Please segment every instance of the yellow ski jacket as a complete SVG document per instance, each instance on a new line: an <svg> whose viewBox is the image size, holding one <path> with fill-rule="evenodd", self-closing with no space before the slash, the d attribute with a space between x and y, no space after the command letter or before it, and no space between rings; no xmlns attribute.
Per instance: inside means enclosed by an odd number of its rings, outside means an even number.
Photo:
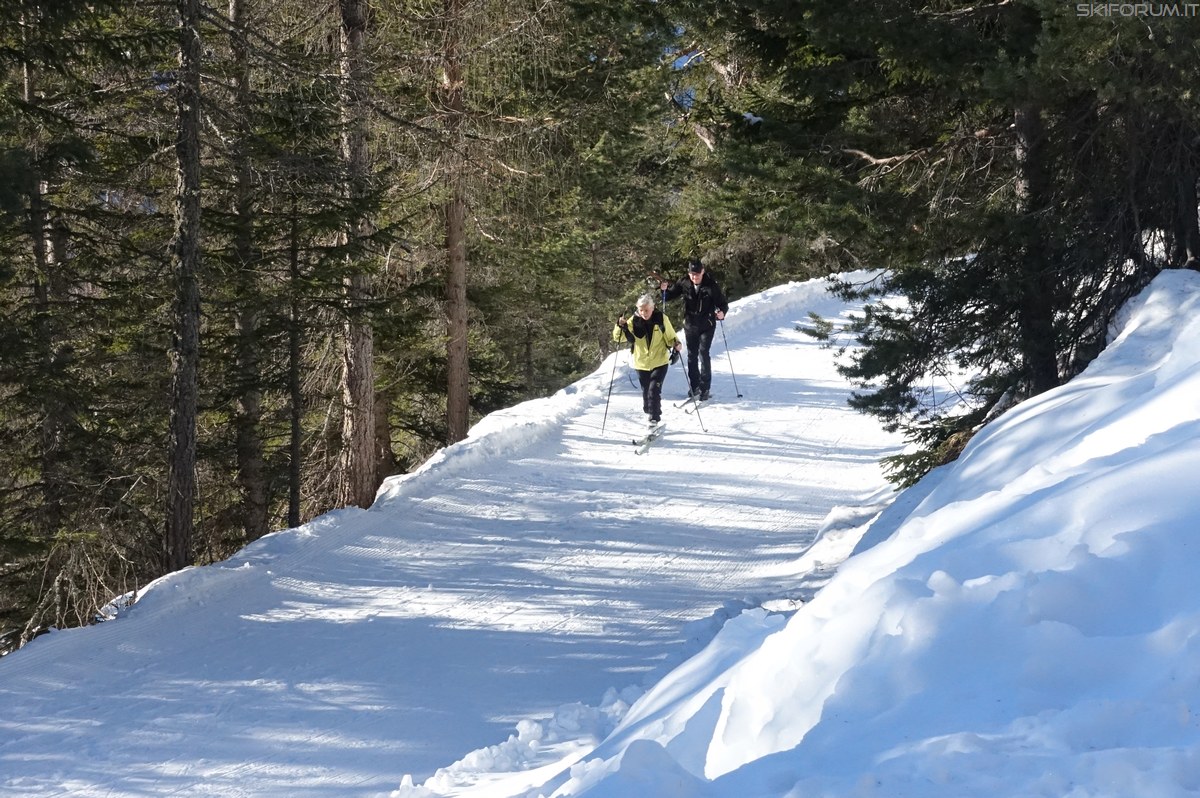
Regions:
<svg viewBox="0 0 1200 798"><path fill-rule="evenodd" d="M632 343L632 362L635 369L641 371L648 371L667 364L670 358L670 354L677 342L677 336L669 318L664 315L661 310L656 309L648 321L635 313L626 323L624 329L618 323L613 330L613 341L619 343Z"/></svg>

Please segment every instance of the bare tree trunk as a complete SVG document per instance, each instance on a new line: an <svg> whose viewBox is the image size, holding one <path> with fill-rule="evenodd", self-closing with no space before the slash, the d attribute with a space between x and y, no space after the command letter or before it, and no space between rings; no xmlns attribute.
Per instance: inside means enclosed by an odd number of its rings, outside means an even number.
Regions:
<svg viewBox="0 0 1200 798"><path fill-rule="evenodd" d="M343 398L343 423L340 458L339 504L370 508L379 484L374 444L375 429L373 332L366 315L371 289L369 274L351 261L344 283L345 320L344 327L342 392ZM369 165L364 101L362 94L365 78L366 0L340 0L343 134L343 154L347 167L348 197L357 200L365 196ZM347 234L350 240L367 235L367 220L361 217L352 221Z"/></svg>
<svg viewBox="0 0 1200 798"><path fill-rule="evenodd" d="M1024 233L1022 243L1021 262L1017 264L1018 308L1018 327L1031 393L1038 394L1059 384L1054 308L1055 286L1040 214L1045 207L1048 188L1044 151L1045 136L1039 106L1026 105L1017 109L1014 115L1014 126L1017 137L1016 158L1019 170L1017 190Z"/></svg>
<svg viewBox="0 0 1200 798"><path fill-rule="evenodd" d="M378 486L375 472L374 439L373 344L372 332L362 318L365 308L368 278L360 273L346 278L345 293L348 317L344 324L342 397L343 403L343 423L340 458L340 476L338 501L340 505L370 508Z"/></svg>
<svg viewBox="0 0 1200 798"><path fill-rule="evenodd" d="M52 288L55 256L51 240L51 226L44 199L50 187L39 176L30 188L29 231L35 268L32 291L35 313L35 333L38 343L40 370L51 382L62 366L53 316L53 306L62 296L62 292L54 292ZM41 413L41 489L40 528L48 539L56 533L61 524L65 482L63 471L62 435L65 427L64 408L60 397L53 390L43 394ZM26 62L23 72L23 99L32 106L37 101L32 66Z"/></svg>
<svg viewBox="0 0 1200 798"><path fill-rule="evenodd" d="M1200 223L1197 190L1197 171L1189 159L1181 167L1175 179L1177 187L1177 219L1175 232L1179 252L1172 265L1184 268L1200 270Z"/></svg>
<svg viewBox="0 0 1200 798"><path fill-rule="evenodd" d="M601 278L602 271L600 267L598 248L593 242L590 246L591 273L593 282L593 296L603 296L603 288ZM612 338L607 327L600 325L598 336L598 344L602 361L610 354ZM662 311L666 313L665 306Z"/></svg>
<svg viewBox="0 0 1200 798"><path fill-rule="evenodd" d="M200 92L201 44L199 36L200 9L199 0L176 0L179 44L179 70L176 89L177 117L176 153L178 166L175 233L172 248L176 287L174 307L174 340L170 352L172 383L172 401L169 427L168 468L163 564L165 571L176 571L192 562L196 485L195 481L200 297L198 284L199 248L201 210L200 129Z"/></svg>
<svg viewBox="0 0 1200 798"><path fill-rule="evenodd" d="M447 268L446 279L447 359L447 428L448 444L466 438L469 428L469 387L467 277L465 170L462 129L464 109L462 57L461 53L462 19L462 0L445 0L447 27L444 60L443 112L451 148L447 173L450 195L445 207Z"/></svg>
<svg viewBox="0 0 1200 798"><path fill-rule="evenodd" d="M381 481L396 472L396 463L391 440L391 431L387 409L391 404L391 396L389 392L381 390L376 392L375 401L375 447L376 471Z"/></svg>
<svg viewBox="0 0 1200 798"><path fill-rule="evenodd" d="M238 470L237 479L242 495L242 521L245 539L252 542L268 532L268 504L263 444L260 433L261 399L257 332L258 318L254 303L259 292L256 278L257 254L254 247L253 218L255 207L252 168L248 151L250 132L248 116L250 105L249 52L244 30L245 0L229 0L230 46L232 56L234 101L232 109L235 131L232 153L234 186L233 209L233 257L238 298L242 302L235 315L237 399L235 405L235 433Z"/></svg>
<svg viewBox="0 0 1200 798"><path fill-rule="evenodd" d="M446 208L447 279L446 284L447 352L447 414L448 444L465 439L469 429L469 370L467 338L468 309L466 296L467 266L465 238L465 200L459 195L451 199Z"/></svg>
<svg viewBox="0 0 1200 798"><path fill-rule="evenodd" d="M300 307L301 275L299 257L299 230L298 209L292 204L289 237L289 276L288 377L290 429L289 434L288 502L287 524L291 529L299 526L301 522L302 438L303 397L301 381L301 312Z"/></svg>
<svg viewBox="0 0 1200 798"><path fill-rule="evenodd" d="M523 350L524 370L524 381L526 390L530 395L534 391L536 376L536 372L534 360L534 342L537 336L532 317L526 320Z"/></svg>

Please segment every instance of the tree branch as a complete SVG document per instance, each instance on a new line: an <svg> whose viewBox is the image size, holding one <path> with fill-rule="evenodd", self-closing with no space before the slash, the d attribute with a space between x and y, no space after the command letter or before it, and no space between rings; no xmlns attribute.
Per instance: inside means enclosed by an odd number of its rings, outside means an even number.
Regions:
<svg viewBox="0 0 1200 798"><path fill-rule="evenodd" d="M878 158L860 150L849 148L844 148L840 151L847 154L853 155L875 166L881 166L893 168L902 164L914 158L919 157L925 154L928 151L924 148L900 155Z"/></svg>
<svg viewBox="0 0 1200 798"><path fill-rule="evenodd" d="M966 8L949 11L935 12L931 11L925 12L925 16L936 18L958 18L972 15L979 12L986 12L995 10L1012 4L1012 0L999 0L999 2L987 4L982 4Z"/></svg>

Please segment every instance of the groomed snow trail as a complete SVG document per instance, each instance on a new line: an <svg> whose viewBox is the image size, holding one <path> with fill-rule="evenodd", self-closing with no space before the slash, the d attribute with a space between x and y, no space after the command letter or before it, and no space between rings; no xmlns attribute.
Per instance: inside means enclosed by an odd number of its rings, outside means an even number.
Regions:
<svg viewBox="0 0 1200 798"><path fill-rule="evenodd" d="M386 794L408 773L418 782L470 752L503 742L523 719L548 717L564 704L598 705L607 690L647 686L709 639L724 613L761 602L806 598L845 551L831 545L829 563L812 547L820 529L825 543L868 519L886 493L878 459L899 450L900 440L845 406L851 388L834 371L833 352L794 329L811 311L842 319L848 311L816 282L784 286L736 303L723 327L731 348L727 355L719 332L713 348L714 399L698 417L670 407L687 391L681 366L673 366L665 386L667 434L644 456L635 456L631 440L644 431L639 396L627 377L626 354L620 353L606 422L604 408L613 361L559 394L488 416L465 441L438 454L418 472L386 483L373 509L338 511L257 542L223 564L171 574L145 590L138 603L100 626L48 635L0 663L0 796L269 796L342 798ZM110 676L104 693L88 689L97 670ZM743 398L735 397L730 360Z"/></svg>

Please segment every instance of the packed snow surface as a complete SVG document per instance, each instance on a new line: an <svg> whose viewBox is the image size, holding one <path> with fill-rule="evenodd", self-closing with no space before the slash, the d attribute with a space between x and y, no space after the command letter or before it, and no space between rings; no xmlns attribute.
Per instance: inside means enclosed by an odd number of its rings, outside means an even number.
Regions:
<svg viewBox="0 0 1200 798"><path fill-rule="evenodd" d="M372 509L339 511L259 541L224 563L164 576L98 626L46 635L0 662L0 796L289 796L694 798L1186 796L1200 794L1200 592L1195 589L1200 508L1200 273L1167 271L1124 310L1106 351L1081 376L1012 410L983 429L959 458L899 495L887 490L877 459L900 450L901 441L845 406L850 389L834 370L835 352L797 331L811 311L842 323L858 310L828 295L822 282L785 285L735 304L713 349L715 402L694 415L667 405L667 434L643 457L632 450L645 425L623 352L559 394L491 415L415 473L385 483ZM665 392L679 402L687 385L675 366Z"/></svg>

